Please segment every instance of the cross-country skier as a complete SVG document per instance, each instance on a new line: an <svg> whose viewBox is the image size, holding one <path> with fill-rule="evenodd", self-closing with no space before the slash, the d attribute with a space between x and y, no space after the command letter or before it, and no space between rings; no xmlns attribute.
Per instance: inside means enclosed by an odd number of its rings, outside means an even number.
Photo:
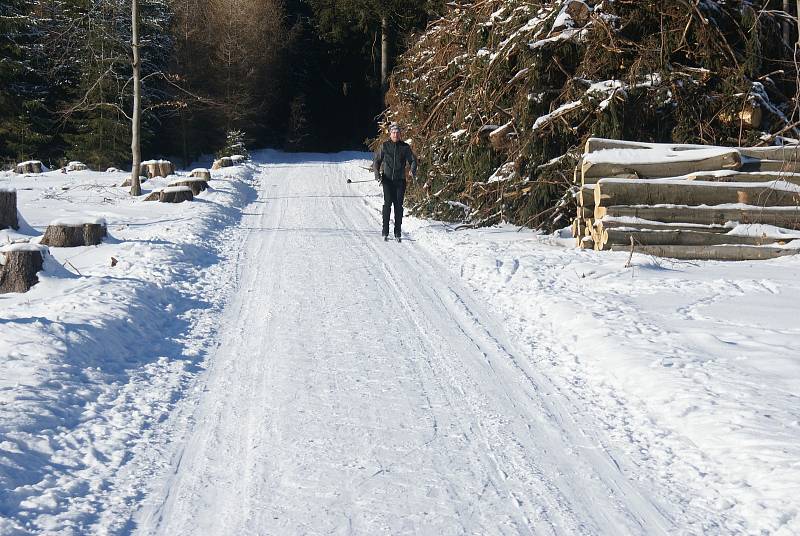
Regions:
<svg viewBox="0 0 800 536"><path fill-rule="evenodd" d="M417 164L416 158L410 146L401 140L401 127L396 123L392 123L389 127L390 139L384 142L376 151L373 166L376 179L382 184L384 196L384 203L382 213L382 237L388 241L390 212L394 206L394 234L396 241L401 242L401 229L403 213L403 200L406 188L406 164L410 165L410 171L413 179L416 180Z"/></svg>

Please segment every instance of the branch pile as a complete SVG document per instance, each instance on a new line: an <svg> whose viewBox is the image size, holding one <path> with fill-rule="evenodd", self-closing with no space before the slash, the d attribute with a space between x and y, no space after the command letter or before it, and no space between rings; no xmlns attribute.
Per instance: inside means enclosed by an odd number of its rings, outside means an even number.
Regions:
<svg viewBox="0 0 800 536"><path fill-rule="evenodd" d="M565 226L575 211L573 171L588 137L743 146L784 142L784 137L800 137L792 122L798 119L795 100L797 68L792 59L792 48L783 41L783 24L790 24L790 41L796 39L795 25L783 12L765 9L764 2L697 0L676 0L665 2L568 0L537 2L514 0L487 0L471 2L450 2L449 14L431 24L398 63L387 99L386 120L405 124L420 160L420 185L408 191L416 213L478 227L505 221L538 227L553 228Z"/></svg>

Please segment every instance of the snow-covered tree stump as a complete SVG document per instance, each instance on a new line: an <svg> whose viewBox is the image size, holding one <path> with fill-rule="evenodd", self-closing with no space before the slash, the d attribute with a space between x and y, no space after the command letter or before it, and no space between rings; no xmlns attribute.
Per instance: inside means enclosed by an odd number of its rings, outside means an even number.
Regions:
<svg viewBox="0 0 800 536"><path fill-rule="evenodd" d="M33 244L24 243L7 245L0 249L0 294L13 292L20 293L26 292L38 282L37 273L43 269L46 248Z"/></svg>
<svg viewBox="0 0 800 536"><path fill-rule="evenodd" d="M231 155L231 157L230 157L232 165L239 165L246 161L247 157L240 155L236 154L238 155Z"/></svg>
<svg viewBox="0 0 800 536"><path fill-rule="evenodd" d="M24 162L18 163L16 166L16 173L21 174L38 174L46 171L46 167L42 163L41 161L35 160L31 160Z"/></svg>
<svg viewBox="0 0 800 536"><path fill-rule="evenodd" d="M168 186L172 187L181 186L189 187L192 191L193 195L197 195L208 188L208 184L207 180L199 178L190 178L186 179L173 182Z"/></svg>
<svg viewBox="0 0 800 536"><path fill-rule="evenodd" d="M77 161L72 161L67 164L66 169L68 172L71 171L83 171L88 169L87 165L81 162Z"/></svg>
<svg viewBox="0 0 800 536"><path fill-rule="evenodd" d="M106 224L103 219L96 219L91 221L79 220L57 220L50 223L47 228L40 244L56 247L72 247L98 245L107 234Z"/></svg>
<svg viewBox="0 0 800 536"><path fill-rule="evenodd" d="M17 206L16 208L17 200L16 191L12 188L0 186L0 229L10 228L17 229L18 227Z"/></svg>
<svg viewBox="0 0 800 536"><path fill-rule="evenodd" d="M149 178L158 177L166 177L175 173L175 167L170 161L164 160L149 160L141 163L141 172Z"/></svg>
<svg viewBox="0 0 800 536"><path fill-rule="evenodd" d="M187 186L173 186L165 188L160 191L159 201L163 203L180 203L186 201L192 201L194 196L193 195L192 189Z"/></svg>
<svg viewBox="0 0 800 536"><path fill-rule="evenodd" d="M223 157L214 161L212 166L212 170L217 170L226 167L230 167L234 165L230 157Z"/></svg>
<svg viewBox="0 0 800 536"><path fill-rule="evenodd" d="M211 180L211 176L210 171L206 168L197 168L192 170L190 174L191 177L203 179L207 181Z"/></svg>

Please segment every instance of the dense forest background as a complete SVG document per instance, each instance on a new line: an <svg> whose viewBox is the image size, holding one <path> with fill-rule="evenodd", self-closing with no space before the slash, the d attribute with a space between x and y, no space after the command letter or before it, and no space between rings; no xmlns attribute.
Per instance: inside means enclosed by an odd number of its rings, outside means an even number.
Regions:
<svg viewBox="0 0 800 536"><path fill-rule="evenodd" d="M366 139L374 135L377 116L382 112L381 48L382 30L388 38L390 62L407 48L407 37L442 11L442 0L140 0L144 103L142 143L144 158L173 157L183 165L223 147L228 131L242 130L251 145L317 151L363 148ZM34 157L52 165L78 159L96 169L130 164L131 56L131 0L4 0L0 6L0 164Z"/></svg>

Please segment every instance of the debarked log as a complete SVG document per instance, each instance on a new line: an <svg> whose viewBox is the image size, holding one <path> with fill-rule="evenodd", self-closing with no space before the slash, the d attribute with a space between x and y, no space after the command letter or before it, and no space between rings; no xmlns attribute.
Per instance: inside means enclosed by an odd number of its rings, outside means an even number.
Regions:
<svg viewBox="0 0 800 536"><path fill-rule="evenodd" d="M734 245L755 245L784 244L792 238L779 237L732 235L722 233L682 230L663 231L659 230L637 230L603 229L596 234L599 240L596 244L597 249L605 249L612 245L630 245L632 238L635 245L674 245L697 246L708 246L729 244Z"/></svg>
<svg viewBox="0 0 800 536"><path fill-rule="evenodd" d="M731 245L701 246L671 245L632 245L612 245L610 250L629 252L632 246L634 252L654 256L684 260L713 260L732 261L763 260L797 254L800 249L771 246Z"/></svg>
<svg viewBox="0 0 800 536"><path fill-rule="evenodd" d="M583 184L590 183L592 177L609 177L622 174L635 174L641 177L663 178L674 177L700 171L709 171L731 169L739 169L742 165L742 158L736 149L712 151L704 150L678 152L679 158L669 158L661 154L647 150L641 151L643 157L639 160L633 159L628 162L619 163L605 160L613 158L618 155L603 152L591 153L598 156L591 159L585 154L582 166Z"/></svg>
<svg viewBox="0 0 800 536"><path fill-rule="evenodd" d="M636 181L604 179L595 185L594 192L595 205L649 205L670 204L695 206L702 205L715 205L739 203L756 206L800 206L800 192L780 188L764 184L730 183L679 180L671 182Z"/></svg>
<svg viewBox="0 0 800 536"><path fill-rule="evenodd" d="M800 229L800 207L758 207L736 208L714 207L671 206L667 207L637 206L599 206L594 209L595 219L612 218L638 218L655 222L712 225L723 225L729 222L736 222L744 224L765 224L795 230Z"/></svg>

